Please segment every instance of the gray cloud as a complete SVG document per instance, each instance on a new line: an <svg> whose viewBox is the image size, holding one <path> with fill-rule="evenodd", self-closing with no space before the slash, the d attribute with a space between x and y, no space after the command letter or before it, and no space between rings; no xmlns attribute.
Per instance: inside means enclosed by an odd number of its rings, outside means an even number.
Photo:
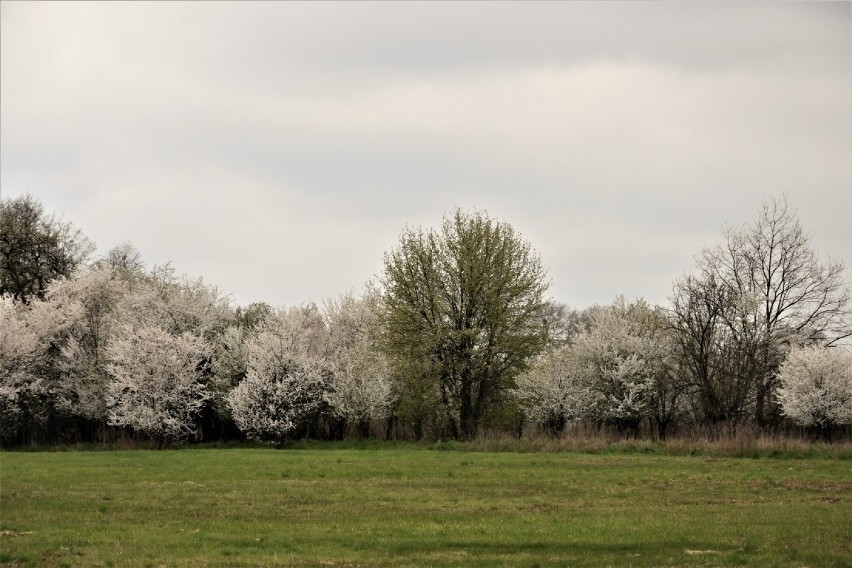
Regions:
<svg viewBox="0 0 852 568"><path fill-rule="evenodd" d="M576 306L608 301L617 292L663 302L673 279L689 268L698 247L718 238L722 224L745 222L766 196L788 193L819 248L852 264L852 159L852 6L843 3L2 3L0 98L3 195L31 192L78 224L105 250L123 240L133 240L149 262L173 261L178 270L201 275L243 301L294 303L354 288L381 269L381 258L405 224L432 226L453 206L484 209L512 223L533 243L551 269L553 296Z"/></svg>

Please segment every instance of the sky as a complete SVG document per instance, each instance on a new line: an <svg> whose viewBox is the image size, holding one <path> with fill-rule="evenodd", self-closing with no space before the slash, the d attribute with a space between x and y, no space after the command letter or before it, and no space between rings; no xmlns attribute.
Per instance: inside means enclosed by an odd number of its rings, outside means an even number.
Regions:
<svg viewBox="0 0 852 568"><path fill-rule="evenodd" d="M618 294L665 304L676 279L691 270L700 248L721 241L722 229L749 221L765 199L787 196L820 253L852 264L852 3L554 2L321 2L4 2L0 2L0 189L3 199L29 193L83 231L103 254L120 243L131 241L148 266L171 262L177 272L200 276L242 305L255 301L292 305L357 290L381 273L383 254L395 246L404 227L436 227L454 208L482 211L513 226L539 254L552 283L547 295L576 309L610 301Z"/></svg>

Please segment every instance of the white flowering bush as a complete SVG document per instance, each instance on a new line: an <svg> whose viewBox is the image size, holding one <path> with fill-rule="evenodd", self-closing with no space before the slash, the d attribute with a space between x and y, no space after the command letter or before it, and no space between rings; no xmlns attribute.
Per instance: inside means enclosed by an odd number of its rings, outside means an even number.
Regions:
<svg viewBox="0 0 852 568"><path fill-rule="evenodd" d="M321 406L327 387L327 370L320 355L321 343L318 339L315 314L312 309L295 308L277 315L264 324L260 332L250 340L247 356L247 371L245 379L228 394L226 400L234 420L242 432L251 439L266 443L281 443Z"/></svg>
<svg viewBox="0 0 852 568"><path fill-rule="evenodd" d="M0 383L4 418L0 418L0 436L8 441L17 435L19 426L31 429L36 425L43 427L52 423L59 416L70 414L76 395L75 386L63 373L62 354L81 327L82 305L77 301L55 304L34 298L27 304L16 302L9 296L2 296L0 300Z"/></svg>
<svg viewBox="0 0 852 568"><path fill-rule="evenodd" d="M332 376L332 383L326 397L333 415L358 426L360 435L367 435L371 421L384 419L389 416L396 397L389 362L376 346L376 339L380 329L378 296L369 294L362 298L345 295L327 304L326 311L329 333L328 361Z"/></svg>
<svg viewBox="0 0 852 568"><path fill-rule="evenodd" d="M209 357L209 347L201 338L190 333L174 335L157 326L136 328L126 325L107 348L109 382L106 394L109 423L142 432L165 444L179 443L198 436L197 419L209 395L205 386L201 381L204 361Z"/></svg>
<svg viewBox="0 0 852 568"><path fill-rule="evenodd" d="M513 394L527 418L536 422L552 433L559 433L568 420L580 417L585 409L591 405L594 399L592 391L584 385L579 383L572 346L564 346L539 355L533 362L529 370L518 377Z"/></svg>
<svg viewBox="0 0 852 568"><path fill-rule="evenodd" d="M792 349L779 372L778 378L780 386L777 391L776 396L783 413L799 425L816 429L827 437L831 437L831 432L839 426L852 424L852 353L844 348L805 347Z"/></svg>

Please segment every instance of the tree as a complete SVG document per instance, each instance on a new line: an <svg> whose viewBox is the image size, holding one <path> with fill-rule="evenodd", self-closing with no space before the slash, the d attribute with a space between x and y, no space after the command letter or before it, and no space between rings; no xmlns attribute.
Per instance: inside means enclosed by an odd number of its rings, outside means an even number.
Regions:
<svg viewBox="0 0 852 568"><path fill-rule="evenodd" d="M590 390L578 383L578 376L572 346L565 345L544 352L537 356L529 369L518 377L516 387L513 391L526 418L538 422L541 427L552 434L561 432L568 420L579 418L583 415L583 410L592 404L592 396Z"/></svg>
<svg viewBox="0 0 852 568"><path fill-rule="evenodd" d="M252 439L266 443L281 443L305 423L312 414L320 408L328 388L329 373L324 364L326 344L323 337L322 321L315 306L311 305L280 312L270 317L263 323L249 343L246 377L228 395L226 399L234 420L242 432Z"/></svg>
<svg viewBox="0 0 852 568"><path fill-rule="evenodd" d="M623 316L627 321L630 332L638 336L641 356L646 363L648 373L651 378L649 403L646 413L656 427L657 433L661 439L666 439L669 427L683 417L685 407L684 400L685 386L682 381L674 354L675 349L667 312L663 307L650 305L641 299L630 304L623 304ZM620 298L614 305L619 306Z"/></svg>
<svg viewBox="0 0 852 568"><path fill-rule="evenodd" d="M26 304L14 301L10 295L5 295L0 303L0 380L8 405L16 404L14 415L19 417L16 423L20 430L7 432L7 438L16 438L20 442L45 441L62 432L57 427L59 419L74 412L75 386L64 378L63 355L73 337L78 336L82 325L83 305L77 301L53 303L36 299Z"/></svg>
<svg viewBox="0 0 852 568"><path fill-rule="evenodd" d="M204 361L209 360L208 347L202 338L190 333L175 335L157 326L138 327L125 326L106 350L110 362L107 367L110 378L106 393L110 424L129 428L146 434L164 444L180 443L197 435L197 420L208 396L207 389L201 381Z"/></svg>
<svg viewBox="0 0 852 568"><path fill-rule="evenodd" d="M576 374L576 385L589 393L585 397L588 407L580 409L583 416L595 422L612 424L624 431L636 434L643 418L655 416L663 436L674 404L671 394L664 388L669 374L668 361L668 347L662 327L658 324L655 311L642 300L630 304L620 297L613 304L592 310L589 329L578 335L572 347L574 363L572 371Z"/></svg>
<svg viewBox="0 0 852 568"><path fill-rule="evenodd" d="M735 424L744 419L752 407L756 384L754 368L755 357L744 350L753 348L744 343L736 341L732 324L736 324L739 299L712 273L699 276L688 276L676 282L671 302L670 320L673 349L681 382L695 418L700 422L711 425Z"/></svg>
<svg viewBox="0 0 852 568"><path fill-rule="evenodd" d="M377 344L381 323L378 294L369 290L361 299L348 294L327 302L325 310L330 340L329 361L333 377L327 399L335 416L356 426L360 437L368 436L371 422L387 418L396 399L396 395L387 358L380 351Z"/></svg>
<svg viewBox="0 0 852 568"><path fill-rule="evenodd" d="M387 351L400 366L411 365L412 358L423 372L412 379L429 385L424 391L437 392L446 414L449 430L454 437L468 439L474 436L482 419L495 403L500 403L517 375L526 369L529 360L541 351L547 340L543 325L543 295L547 287L544 269L530 245L519 237L510 225L493 220L483 213L466 214L457 209L451 216L445 217L439 231L404 230L398 246L385 255L383 286L387 314L385 344ZM410 390L403 384L401 392ZM411 392L424 390L412 387Z"/></svg>
<svg viewBox="0 0 852 568"><path fill-rule="evenodd" d="M561 302L549 301L544 304L543 319L543 324L546 335L549 339L551 345L558 346L572 343L573 339L582 331L588 329L591 313L591 307L584 310L571 309Z"/></svg>
<svg viewBox="0 0 852 568"><path fill-rule="evenodd" d="M244 330L251 331L257 328L274 314L274 309L270 305L263 302L254 302L245 307L237 307L235 314L235 318L239 326Z"/></svg>
<svg viewBox="0 0 852 568"><path fill-rule="evenodd" d="M23 400L24 390L30 383L29 369L38 347L38 339L21 315L20 304L16 304L10 295L0 295L0 442L5 443L12 442L16 437L24 415Z"/></svg>
<svg viewBox="0 0 852 568"><path fill-rule="evenodd" d="M210 402L219 417L227 420L232 417L227 402L227 395L246 378L248 371L248 355L250 342L254 336L254 332L238 325L234 325L227 328L215 341L213 347L213 362L212 377L208 386L211 394Z"/></svg>
<svg viewBox="0 0 852 568"><path fill-rule="evenodd" d="M27 301L32 297L43 298L48 285L53 280L60 277L69 277L82 266L94 249L94 245L77 229L71 224L46 213L42 205L29 194L13 199L0 201L0 294L11 294L17 301Z"/></svg>
<svg viewBox="0 0 852 568"><path fill-rule="evenodd" d="M158 326L177 336L188 332L211 341L233 322L234 315L227 297L221 295L217 288L208 285L200 278L191 278L185 275L177 276L172 266L156 266L135 283L132 294L128 295L124 310L137 326Z"/></svg>
<svg viewBox="0 0 852 568"><path fill-rule="evenodd" d="M254 303L245 308L239 307L235 310L235 323L226 328L222 333L217 335L213 342L213 356L212 375L208 384L208 389L211 395L210 405L212 413L205 425L213 435L228 436L235 434L238 429L234 421L228 401L228 394L248 376L249 347L265 322L275 315L272 307L264 303Z"/></svg>
<svg viewBox="0 0 852 568"><path fill-rule="evenodd" d="M753 373L755 388L754 412L756 421L761 427L773 422L777 415L772 396L779 367L789 346L806 342L833 345L852 335L852 312L850 308L850 290L844 278L844 266L841 261L830 259L823 261L812 247L811 238L804 230L795 212L784 198L765 201L757 215L750 223L725 231L725 243L704 250L699 260L699 269L705 278L713 278L722 288L730 308L721 312L730 340L734 342L739 356L744 357L739 366Z"/></svg>
<svg viewBox="0 0 852 568"><path fill-rule="evenodd" d="M107 416L105 396L108 379L106 350L122 322L122 304L129 293L130 285L120 274L107 267L93 267L71 279L62 278L53 282L48 288L45 299L45 309L51 309L55 312L67 312L75 306L79 306L78 319L69 329L58 363L62 382L67 393L63 405L68 414L96 424L106 424Z"/></svg>
<svg viewBox="0 0 852 568"><path fill-rule="evenodd" d="M141 274L144 270L144 265L141 258L141 253L129 242L125 242L109 250L106 255L95 263L96 267L108 269L115 273L132 274Z"/></svg>
<svg viewBox="0 0 852 568"><path fill-rule="evenodd" d="M828 348L812 346L803 348L794 348L781 367L778 376L779 387L776 394L783 413L801 426L813 429L829 441L836 427L852 424L852 352L841 348Z"/></svg>

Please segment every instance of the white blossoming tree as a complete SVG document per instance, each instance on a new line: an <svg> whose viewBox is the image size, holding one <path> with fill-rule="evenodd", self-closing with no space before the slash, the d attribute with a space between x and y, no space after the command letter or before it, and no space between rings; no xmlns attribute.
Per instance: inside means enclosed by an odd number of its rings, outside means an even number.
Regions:
<svg viewBox="0 0 852 568"><path fill-rule="evenodd" d="M812 430L829 440L837 427L852 424L852 352L840 347L834 348L815 347L793 348L780 369L778 378L780 386L777 392L777 399L781 406L782 412L796 423Z"/></svg>
<svg viewBox="0 0 852 568"><path fill-rule="evenodd" d="M247 358L247 371L245 379L229 393L226 400L234 420L242 432L251 439L267 443L281 443L298 428L303 425L305 420L321 406L327 387L328 372L323 363L322 321L317 319L317 311L311 306L283 311L268 319L249 343Z"/></svg>
<svg viewBox="0 0 852 568"><path fill-rule="evenodd" d="M391 378L390 364L375 344L381 325L379 314L379 295L369 291L360 299L350 294L341 296L336 300L327 302L325 311L328 324L330 345L328 351L329 365L333 374L332 385L327 395L327 399L335 416L357 427L359 436L366 436L373 421L387 418L395 401L395 391Z"/></svg>
<svg viewBox="0 0 852 568"><path fill-rule="evenodd" d="M6 443L12 440L17 433L23 413L21 406L22 389L27 383L27 368L38 346L38 341L18 312L18 308L11 295L0 295L0 442Z"/></svg>
<svg viewBox="0 0 852 568"><path fill-rule="evenodd" d="M107 348L107 355L111 362L106 367L111 379L106 392L109 421L112 425L127 427L146 434L163 444L181 443L198 435L197 419L208 396L207 389L201 381L201 363L209 357L209 347L201 338L190 333L174 335L156 326L139 327L125 326Z"/></svg>
<svg viewBox="0 0 852 568"><path fill-rule="evenodd" d="M126 313L126 317L134 321L135 325L144 326L157 326L176 335L188 332L208 340L220 333L232 323L233 313L227 297L221 295L217 288L209 285L199 278L193 279L186 276L177 276L170 265L155 267L135 284L133 293L129 295L123 309Z"/></svg>
<svg viewBox="0 0 852 568"><path fill-rule="evenodd" d="M583 410L584 417L593 421L613 424L625 431L636 433L642 419L654 414L661 389L659 383L666 379L668 358L667 345L653 327L648 324L648 316L653 310L642 300L630 304L619 297L613 304L593 310L589 329L578 335L572 348L577 376L576 382L581 390L586 389L591 395L584 398L592 403Z"/></svg>
<svg viewBox="0 0 852 568"><path fill-rule="evenodd" d="M61 408L68 414L95 423L105 424L107 420L105 393L108 380L106 350L121 319L120 306L129 290L129 284L106 267L97 267L80 274L75 278L55 281L48 289L46 301L54 311L67 312L76 304L79 308L77 312L78 319L70 329L57 362L66 394L60 401Z"/></svg>
<svg viewBox="0 0 852 568"><path fill-rule="evenodd" d="M69 412L70 402L75 398L73 384L65 380L62 368L62 354L79 330L83 307L79 302L73 301L57 305L34 298L27 304L14 301L10 295L0 297L0 384L6 417L2 418L3 438L10 440L18 435L20 441L31 442L58 434L57 420Z"/></svg>
<svg viewBox="0 0 852 568"><path fill-rule="evenodd" d="M513 393L527 418L539 423L544 429L553 434L559 433L568 421L582 416L585 409L590 407L595 400L591 389L578 382L578 375L572 347L567 345L543 353L534 360L529 370L519 377Z"/></svg>

